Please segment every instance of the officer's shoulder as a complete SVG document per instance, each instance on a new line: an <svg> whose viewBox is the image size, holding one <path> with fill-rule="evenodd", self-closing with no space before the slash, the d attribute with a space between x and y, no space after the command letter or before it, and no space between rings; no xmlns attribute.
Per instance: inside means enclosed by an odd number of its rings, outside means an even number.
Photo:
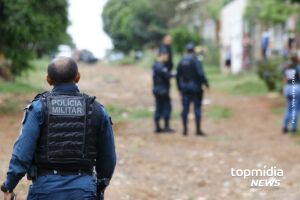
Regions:
<svg viewBox="0 0 300 200"><path fill-rule="evenodd" d="M94 102L94 110L98 111L96 112L103 116L104 114L104 116L108 115L106 111L105 106L98 101L96 99Z"/></svg>
<svg viewBox="0 0 300 200"><path fill-rule="evenodd" d="M42 109L43 105L41 100L46 97L49 93L50 92L41 92L43 93L38 93L31 101L24 109L25 110L30 111L32 110L36 112L40 112L43 108Z"/></svg>
<svg viewBox="0 0 300 200"><path fill-rule="evenodd" d="M45 92L38 93L34 98L32 101L32 102L36 101L41 100L44 98L45 98L51 94L49 91L43 91Z"/></svg>

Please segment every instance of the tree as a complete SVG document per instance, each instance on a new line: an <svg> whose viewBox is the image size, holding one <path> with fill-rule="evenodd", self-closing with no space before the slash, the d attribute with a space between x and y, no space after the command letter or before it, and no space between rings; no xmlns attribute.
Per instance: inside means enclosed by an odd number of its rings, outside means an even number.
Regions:
<svg viewBox="0 0 300 200"><path fill-rule="evenodd" d="M176 14L176 10L178 5L183 1L181 0L162 0L164 1L158 0L152 0L150 1L151 7L156 17L163 21L168 27L170 27L170 23Z"/></svg>
<svg viewBox="0 0 300 200"><path fill-rule="evenodd" d="M164 33L166 28L166 23L155 15L150 3L148 0L110 0L106 5L102 14L104 25L104 29L109 35L112 38L115 49L120 50L126 53L131 50L135 50L142 49L146 45L155 43L160 40Z"/></svg>
<svg viewBox="0 0 300 200"><path fill-rule="evenodd" d="M187 29L183 27L179 27L171 30L170 33L172 36L174 41L175 41L173 45L175 52L179 53L183 53L186 45L187 43L191 42L197 45L201 42L201 38L200 38L199 34L192 32Z"/></svg>
<svg viewBox="0 0 300 200"><path fill-rule="evenodd" d="M259 21L260 22L266 26L285 23L288 18L289 17L293 14L299 12L299 7L295 6L292 4L284 0L250 0L248 4L246 10L245 17L252 23L256 23L253 20ZM299 0L294 0L294 2L295 2Z"/></svg>
<svg viewBox="0 0 300 200"><path fill-rule="evenodd" d="M19 75L24 70L30 67L29 62L34 56L37 50L40 49L44 52L49 52L56 48L57 45L65 42L68 37L66 30L68 25L67 4L67 0L53 0L49 1L35 0L17 0L13 1L9 0L0 0L0 55L2 54L10 63L10 72L14 75Z"/></svg>
<svg viewBox="0 0 300 200"><path fill-rule="evenodd" d="M183 26L187 27L191 30L193 30L197 32L202 32L203 29L205 24L206 20L213 20L216 26L216 33L215 37L218 42L219 31L220 29L220 16L219 16L222 8L228 3L233 0L213 0L209 1L199 0L182 0L176 7L176 13L175 17L172 18L172 22L171 22L173 26Z"/></svg>

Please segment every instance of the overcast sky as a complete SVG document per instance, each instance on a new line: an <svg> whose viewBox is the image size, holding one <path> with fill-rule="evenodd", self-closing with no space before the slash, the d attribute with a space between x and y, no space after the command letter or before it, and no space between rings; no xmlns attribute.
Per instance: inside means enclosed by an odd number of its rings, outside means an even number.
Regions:
<svg viewBox="0 0 300 200"><path fill-rule="evenodd" d="M105 4L107 0L69 0L69 19L71 23L70 27L68 29L68 33L72 36L73 40L76 45L78 49L87 49L93 52L95 56L100 58L104 56L106 49L112 48L112 44L110 39L107 35L103 30L103 25L101 17L101 13Z"/></svg>

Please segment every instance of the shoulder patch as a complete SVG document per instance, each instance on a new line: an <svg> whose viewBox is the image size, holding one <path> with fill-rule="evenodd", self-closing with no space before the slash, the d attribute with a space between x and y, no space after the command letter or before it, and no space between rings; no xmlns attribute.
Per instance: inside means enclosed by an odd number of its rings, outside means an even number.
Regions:
<svg viewBox="0 0 300 200"><path fill-rule="evenodd" d="M27 119L28 112L32 107L32 101L31 103L27 105L24 109L23 120L22 118L22 123L23 125L26 121L26 117Z"/></svg>
<svg viewBox="0 0 300 200"><path fill-rule="evenodd" d="M30 110L32 107L32 101L31 103L27 105L24 109L25 110Z"/></svg>
<svg viewBox="0 0 300 200"><path fill-rule="evenodd" d="M47 91L44 92L40 93L36 95L32 101L32 102L38 100L43 97L45 97L51 93Z"/></svg>

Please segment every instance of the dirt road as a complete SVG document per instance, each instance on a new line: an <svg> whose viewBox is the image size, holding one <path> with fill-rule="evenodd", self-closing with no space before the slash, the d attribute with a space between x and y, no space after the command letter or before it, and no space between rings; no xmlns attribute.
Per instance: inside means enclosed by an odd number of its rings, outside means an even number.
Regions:
<svg viewBox="0 0 300 200"><path fill-rule="evenodd" d="M114 124L116 145L118 156L118 164L110 186L106 193L107 199L116 200L242 200L300 200L300 152L300 138L282 135L280 131L281 117L272 111L277 101L266 96L260 97L234 96L213 89L204 97L212 103L204 106L204 114L210 107L221 106L229 108L232 112L232 117L225 119L215 120L208 117L204 119L203 126L208 135L205 139L194 136L193 128L188 137L182 137L180 120L177 116L171 123L178 132L174 134L154 135L151 117L118 122ZM95 95L104 105L108 104L132 110L153 110L153 98L151 94L151 82L150 71L137 67L127 67L81 66L82 79L80 85L81 90ZM231 168L244 169L262 168L265 166L270 167L274 166L284 171L280 187L256 188L249 187L251 180L238 177L231 177ZM6 170L13 143L18 134L19 122L22 116L22 112L12 115L0 116L0 153L1 181ZM27 191L28 182L24 179L16 190L20 199L24 199ZM180 101L179 96L175 89L172 91L174 111L176 113L180 112ZM31 94L24 97L29 100ZM191 120L190 126L194 126Z"/></svg>

